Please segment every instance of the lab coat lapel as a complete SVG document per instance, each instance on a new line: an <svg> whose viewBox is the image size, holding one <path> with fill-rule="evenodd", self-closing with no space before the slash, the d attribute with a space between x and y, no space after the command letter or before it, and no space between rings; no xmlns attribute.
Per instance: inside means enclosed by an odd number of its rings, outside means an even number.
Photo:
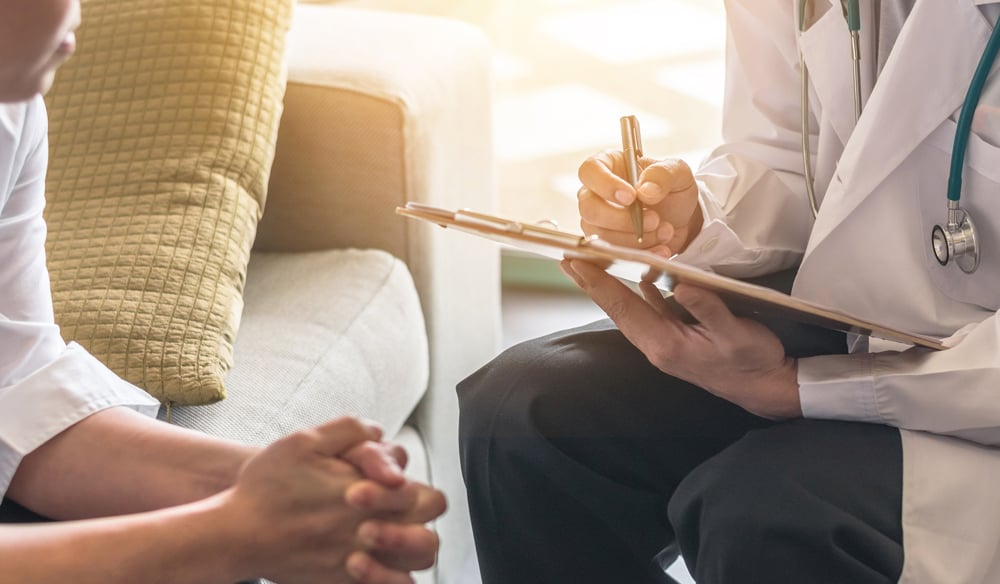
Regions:
<svg viewBox="0 0 1000 584"><path fill-rule="evenodd" d="M973 0L918 0L904 27L843 153L833 181L824 198L806 255L824 240L892 172L946 119L960 108L991 31L989 25ZM847 92L842 99L849 103L851 94Z"/></svg>
<svg viewBox="0 0 1000 584"><path fill-rule="evenodd" d="M803 56L814 92L810 99L812 104L811 111L813 115L819 114L821 121L831 124L842 145L847 145L856 123L853 97L854 85L851 62L849 32L839 2L835 6L831 0L816 0L816 10L823 14L799 36L799 46ZM874 30L862 26L862 99L866 100L872 90L873 76L863 64L874 62L873 39ZM863 5L863 22L873 22L874 14L871 5Z"/></svg>

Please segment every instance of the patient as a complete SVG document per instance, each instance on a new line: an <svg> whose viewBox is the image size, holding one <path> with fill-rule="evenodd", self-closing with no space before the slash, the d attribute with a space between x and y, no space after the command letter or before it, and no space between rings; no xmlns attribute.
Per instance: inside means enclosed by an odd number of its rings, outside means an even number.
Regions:
<svg viewBox="0 0 1000 584"><path fill-rule="evenodd" d="M0 522L0 583L144 583L231 582L262 577L284 583L355 582L390 584L412 582L409 572L432 566L438 546L437 536L424 525L445 511L443 494L403 476L407 456L400 447L383 442L380 428L355 418L342 418L292 435L261 450L160 423L151 417L159 405L149 395L117 377L78 345L64 343L54 322L44 254L44 181L47 159L46 121L42 95L52 83L57 67L73 53L80 16L79 0L0 0L0 348Z"/></svg>

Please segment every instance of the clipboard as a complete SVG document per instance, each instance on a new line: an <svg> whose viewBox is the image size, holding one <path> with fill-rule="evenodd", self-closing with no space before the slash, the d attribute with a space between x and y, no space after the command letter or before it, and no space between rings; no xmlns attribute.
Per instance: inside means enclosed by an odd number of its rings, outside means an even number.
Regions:
<svg viewBox="0 0 1000 584"><path fill-rule="evenodd" d="M479 236L546 257L558 260L566 258L587 260L600 265L614 276L637 282L651 269L661 274L654 282L660 289L669 292L676 283L687 283L716 292L731 308L738 305L741 313L765 314L805 324L939 350L946 348L940 339L908 332L861 319L837 310L791 296L772 289L717 274L642 250L612 244L596 238L584 236L541 225L527 223L469 210L450 210L409 201L404 207L396 207L397 214Z"/></svg>

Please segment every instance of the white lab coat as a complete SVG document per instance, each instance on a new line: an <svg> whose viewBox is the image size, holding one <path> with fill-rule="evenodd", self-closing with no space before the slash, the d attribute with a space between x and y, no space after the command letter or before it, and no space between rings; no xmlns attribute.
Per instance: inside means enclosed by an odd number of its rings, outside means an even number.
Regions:
<svg viewBox="0 0 1000 584"><path fill-rule="evenodd" d="M707 225L683 257L735 276L757 275L802 263L792 294L909 331L949 338L954 347L940 352L918 349L879 352L873 340L872 351L799 360L802 411L808 417L885 423L901 429L904 461L903 488L904 567L900 583L1000 583L1000 362L1000 168L1000 83L992 77L978 108L967 157L962 204L972 214L981 239L982 263L976 273L967 276L954 265L939 267L930 250L931 227L946 220L946 181L957 115L995 20L994 2L971 0L917 0L873 89L874 26L862 31L865 109L855 128L849 37L838 1L816 0L817 6L830 9L798 36L794 0L727 0L728 29L727 86L724 113L724 145L711 154L698 170ZM820 213L814 224L805 194L800 145L798 53L800 43L811 76L812 140ZM872 3L862 0L862 15L874 23Z"/></svg>

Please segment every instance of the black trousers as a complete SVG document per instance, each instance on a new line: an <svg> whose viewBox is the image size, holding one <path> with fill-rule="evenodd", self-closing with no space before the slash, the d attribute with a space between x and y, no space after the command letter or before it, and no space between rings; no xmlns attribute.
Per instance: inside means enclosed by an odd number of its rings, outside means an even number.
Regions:
<svg viewBox="0 0 1000 584"><path fill-rule="evenodd" d="M898 430L886 426L806 419L774 424L655 369L607 320L592 325L555 334L512 347L459 385L461 457L484 584L560 584L668 582L654 558L679 549L698 584L735 583L896 583L902 569L901 487L902 455ZM793 356L844 352L844 336L777 322L772 326Z"/></svg>
<svg viewBox="0 0 1000 584"><path fill-rule="evenodd" d="M34 523L49 522L51 520L32 511L9 499L3 499L0 503L0 524Z"/></svg>

